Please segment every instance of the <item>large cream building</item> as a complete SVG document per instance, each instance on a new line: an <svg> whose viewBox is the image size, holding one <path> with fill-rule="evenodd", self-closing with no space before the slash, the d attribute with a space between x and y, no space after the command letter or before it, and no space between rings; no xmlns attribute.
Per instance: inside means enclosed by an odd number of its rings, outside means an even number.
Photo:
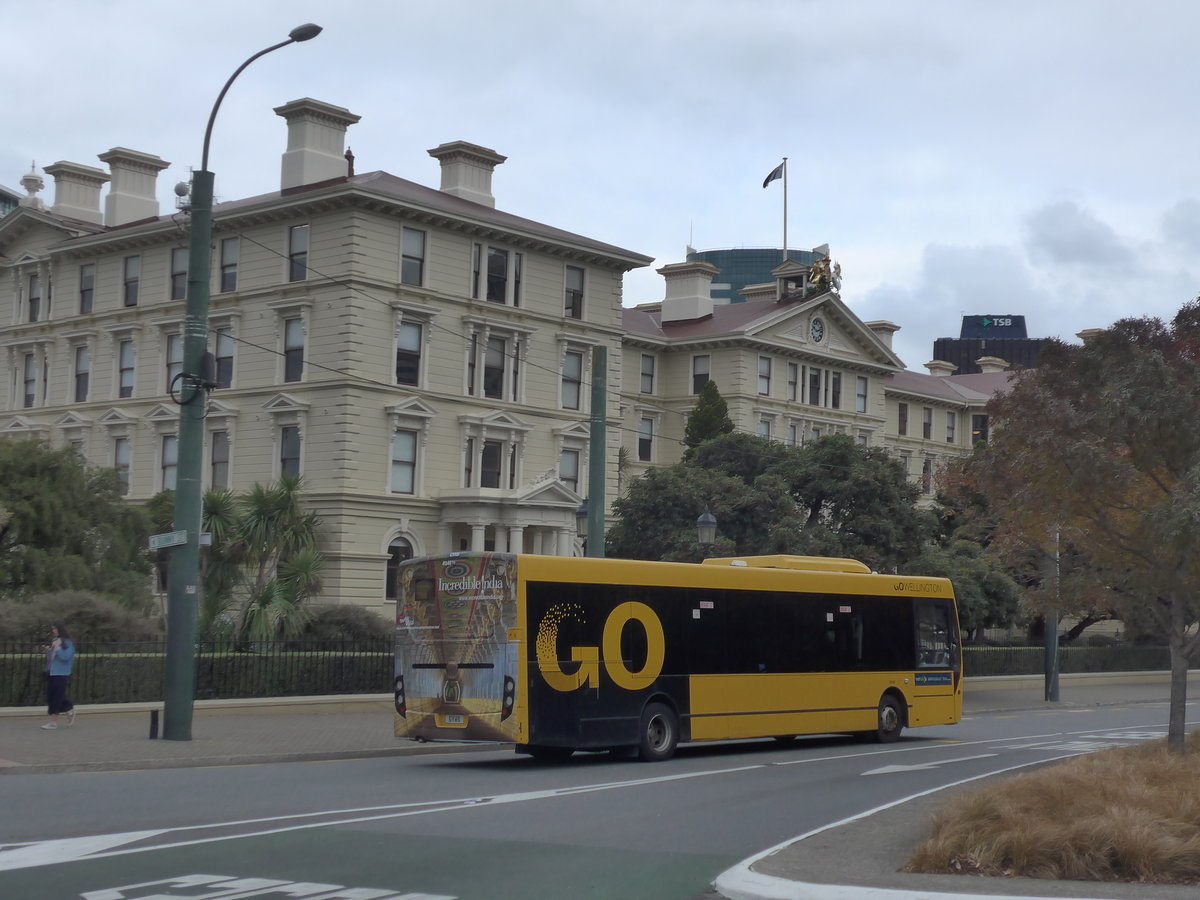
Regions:
<svg viewBox="0 0 1200 900"><path fill-rule="evenodd" d="M327 600L390 610L388 569L402 556L462 549L492 549L567 555L579 553L575 513L587 491L589 466L603 465L608 505L625 477L679 460L685 416L705 378L716 379L738 428L796 443L839 430L905 457L911 476L928 486L939 459L968 451L988 397L1003 385L1004 373L959 377L909 372L891 350L892 323L863 323L808 267L790 261L776 269L777 282L747 289L745 303L714 305L707 288L715 269L704 262L667 265L662 303L623 308L622 275L652 258L498 210L492 192L493 173L506 157L466 141L443 144L428 152L441 166L438 190L379 171L356 174L344 138L358 117L342 107L305 98L275 109L288 128L278 191L216 205L209 330L219 384L207 402L204 484L240 490L287 472L303 474L309 504L323 520ZM20 182L27 195L0 222L0 344L8 377L0 398L0 434L75 445L91 464L117 467L130 500L144 500L174 484L179 412L171 390L181 369L189 219L185 208L160 215L157 176L169 163L149 153L114 147L98 157L106 168L61 161L42 170L54 180L54 204L42 201L43 179L33 171ZM607 352L606 445L597 460L590 446L590 364L601 346Z"/></svg>

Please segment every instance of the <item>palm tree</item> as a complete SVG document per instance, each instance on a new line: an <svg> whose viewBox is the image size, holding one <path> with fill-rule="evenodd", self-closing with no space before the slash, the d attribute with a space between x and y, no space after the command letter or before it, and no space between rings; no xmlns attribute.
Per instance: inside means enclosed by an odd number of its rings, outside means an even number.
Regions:
<svg viewBox="0 0 1200 900"><path fill-rule="evenodd" d="M324 560L317 548L318 516L303 509L300 476L283 476L269 487L258 483L239 497L221 489L205 493L204 529L213 536L202 572L204 594L201 606L201 629L208 632L221 616L228 616L232 623L234 640L249 638L262 640L298 633L312 616L304 603L321 591Z"/></svg>

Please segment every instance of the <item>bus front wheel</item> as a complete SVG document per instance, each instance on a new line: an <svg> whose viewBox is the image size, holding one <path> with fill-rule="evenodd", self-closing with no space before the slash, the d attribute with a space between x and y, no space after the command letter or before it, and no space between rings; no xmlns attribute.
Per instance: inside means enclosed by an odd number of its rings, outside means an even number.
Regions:
<svg viewBox="0 0 1200 900"><path fill-rule="evenodd" d="M903 719L900 704L893 695L884 695L880 701L877 714L877 728L875 734L876 740L881 743L892 743L899 739L903 726Z"/></svg>
<svg viewBox="0 0 1200 900"><path fill-rule="evenodd" d="M660 703L651 703L643 710L640 723L638 754L642 761L655 762L669 760L674 754L678 742L679 730L678 719L669 707Z"/></svg>

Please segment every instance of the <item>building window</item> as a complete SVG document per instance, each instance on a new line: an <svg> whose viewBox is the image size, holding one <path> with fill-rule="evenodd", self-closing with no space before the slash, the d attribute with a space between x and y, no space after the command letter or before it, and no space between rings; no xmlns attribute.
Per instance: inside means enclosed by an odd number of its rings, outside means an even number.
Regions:
<svg viewBox="0 0 1200 900"><path fill-rule="evenodd" d="M421 230L404 227L402 231L401 260L401 283L419 286L423 285L426 239L426 233Z"/></svg>
<svg viewBox="0 0 1200 900"><path fill-rule="evenodd" d="M932 439L933 419L933 409L925 406L923 409L922 434L923 438L927 440Z"/></svg>
<svg viewBox="0 0 1200 900"><path fill-rule="evenodd" d="M299 382L302 376L304 359L304 332L302 319L298 317L284 319L284 382Z"/></svg>
<svg viewBox="0 0 1200 900"><path fill-rule="evenodd" d="M124 258L123 279L123 306L132 307L138 305L138 299L140 279L140 256L132 256Z"/></svg>
<svg viewBox="0 0 1200 900"><path fill-rule="evenodd" d="M795 363L787 363L787 399L792 402L796 402L798 398L799 370L799 364Z"/></svg>
<svg viewBox="0 0 1200 900"><path fill-rule="evenodd" d="M385 599L390 602L396 602L398 597L398 568L402 562L413 557L414 552L410 542L402 538L396 538L389 544L388 551L389 556L386 568Z"/></svg>
<svg viewBox="0 0 1200 900"><path fill-rule="evenodd" d="M169 392L175 388L177 378L182 374L184 358L183 338L182 334L171 334L166 336L165 369L167 391Z"/></svg>
<svg viewBox="0 0 1200 900"><path fill-rule="evenodd" d="M956 439L957 413L953 411L946 411L946 441L949 443L954 443Z"/></svg>
<svg viewBox="0 0 1200 900"><path fill-rule="evenodd" d="M644 353L641 358L640 389L641 393L649 394L653 394L655 389L655 378L656 358L652 355Z"/></svg>
<svg viewBox="0 0 1200 900"><path fill-rule="evenodd" d="M37 361L34 353L25 353L23 361L23 408L32 408L36 401L37 377Z"/></svg>
<svg viewBox="0 0 1200 900"><path fill-rule="evenodd" d="M710 379L710 357L707 355L699 355L692 358L692 394L699 394L705 385Z"/></svg>
<svg viewBox="0 0 1200 900"><path fill-rule="evenodd" d="M520 306L523 254L476 243L473 247L472 272L472 298L516 306Z"/></svg>
<svg viewBox="0 0 1200 900"><path fill-rule="evenodd" d="M899 453L899 461L903 471L906 484L911 476L911 452L906 450Z"/></svg>
<svg viewBox="0 0 1200 900"><path fill-rule="evenodd" d="M223 293L236 291L237 287L238 268L240 249L240 237L231 237L220 240L220 249L219 292Z"/></svg>
<svg viewBox="0 0 1200 900"><path fill-rule="evenodd" d="M232 386L234 366L234 354L235 342L230 328L221 328L216 331L215 342L216 386L220 388L228 388Z"/></svg>
<svg viewBox="0 0 1200 900"><path fill-rule="evenodd" d="M305 280L307 276L309 244L309 226L305 224L291 227L288 234L288 250L289 270L288 281L293 282Z"/></svg>
<svg viewBox="0 0 1200 900"><path fill-rule="evenodd" d="M74 357L74 401L78 403L86 402L89 388L90 372L90 355L88 346L80 346L75 348Z"/></svg>
<svg viewBox="0 0 1200 900"><path fill-rule="evenodd" d="M841 395L842 373L832 370L829 374L830 404L830 408L837 409L841 409Z"/></svg>
<svg viewBox="0 0 1200 900"><path fill-rule="evenodd" d="M485 440L482 445L480 468L480 488L500 488L502 465L504 444L499 441L489 441Z"/></svg>
<svg viewBox="0 0 1200 900"><path fill-rule="evenodd" d="M584 353L580 351L567 351L564 355L562 378L561 400L563 408L577 410L581 408L583 367L584 365Z"/></svg>
<svg viewBox="0 0 1200 900"><path fill-rule="evenodd" d="M96 267L94 263L80 265L79 314L87 314L92 312L93 308L95 281Z"/></svg>
<svg viewBox="0 0 1200 900"><path fill-rule="evenodd" d="M856 411L860 413L865 413L867 409L868 378L864 376L856 376Z"/></svg>
<svg viewBox="0 0 1200 900"><path fill-rule="evenodd" d="M298 426L293 425L280 427L280 474L288 476L300 476L300 463L301 443L300 430Z"/></svg>
<svg viewBox="0 0 1200 900"><path fill-rule="evenodd" d="M484 359L483 376L483 392L485 397L494 398L501 398L503 394L503 387L506 353L506 341L502 338L490 337L487 342Z"/></svg>
<svg viewBox="0 0 1200 900"><path fill-rule="evenodd" d="M41 281L39 275L35 274L29 276L28 283L28 322L33 323L39 322L41 302Z"/></svg>
<svg viewBox="0 0 1200 900"><path fill-rule="evenodd" d="M908 404L902 402L898 404L898 434L901 436L906 436L908 432Z"/></svg>
<svg viewBox="0 0 1200 900"><path fill-rule="evenodd" d="M123 496L129 494L130 480L130 473L131 451L129 438L125 437L114 438L114 466L117 475L119 487L119 493Z"/></svg>
<svg viewBox="0 0 1200 900"><path fill-rule="evenodd" d="M772 360L768 357L760 356L758 360L758 394L761 396L769 396L771 388Z"/></svg>
<svg viewBox="0 0 1200 900"><path fill-rule="evenodd" d="M981 442L986 442L988 439L988 416L984 414L972 415L972 445Z"/></svg>
<svg viewBox="0 0 1200 900"><path fill-rule="evenodd" d="M567 265L565 269L565 283L564 316L581 320L583 312L584 282L584 268Z"/></svg>
<svg viewBox="0 0 1200 900"><path fill-rule="evenodd" d="M639 461L647 462L652 461L653 455L653 439L654 435L653 420L650 418L640 418L638 433L638 457Z"/></svg>
<svg viewBox="0 0 1200 900"><path fill-rule="evenodd" d="M559 478L562 483L576 493L580 493L579 488L580 462L580 450L566 449L560 453L559 470Z"/></svg>
<svg viewBox="0 0 1200 900"><path fill-rule="evenodd" d="M175 248L171 250L170 300L182 300L186 298L188 272L189 252L188 248Z"/></svg>
<svg viewBox="0 0 1200 900"><path fill-rule="evenodd" d="M420 324L404 322L397 328L395 366L395 378L397 384L418 385L419 381L422 343L422 328Z"/></svg>
<svg viewBox="0 0 1200 900"><path fill-rule="evenodd" d="M517 454L517 446L510 441L490 440L481 441L474 437L468 439L466 445L466 460L464 472L464 487L474 487L475 469L478 464L479 480L479 488L499 488L503 486L510 490L515 486ZM508 461L506 476L504 461L507 455ZM479 459L476 461L476 448L479 448Z"/></svg>
<svg viewBox="0 0 1200 900"><path fill-rule="evenodd" d="M167 435L162 438L161 451L161 478L162 490L172 490L176 489L178 458L178 438L174 435Z"/></svg>
<svg viewBox="0 0 1200 900"><path fill-rule="evenodd" d="M921 493L928 494L932 492L933 471L933 459L930 457L925 457L922 462L921 485Z"/></svg>
<svg viewBox="0 0 1200 900"><path fill-rule="evenodd" d="M395 493L413 494L415 490L417 439L417 432L408 430L398 430L393 434L391 458L390 490Z"/></svg>
<svg viewBox="0 0 1200 900"><path fill-rule="evenodd" d="M227 489L229 485L230 445L229 435L228 431L213 431L210 454L210 487L216 489Z"/></svg>
<svg viewBox="0 0 1200 900"><path fill-rule="evenodd" d="M119 398L128 398L133 396L135 375L135 352L133 339L127 339L119 341L118 356L119 375L118 380L119 387L118 394Z"/></svg>
<svg viewBox="0 0 1200 900"><path fill-rule="evenodd" d="M814 367L809 367L807 371L808 387L808 399L807 401L809 405L819 406L821 403L822 370Z"/></svg>
<svg viewBox="0 0 1200 900"><path fill-rule="evenodd" d="M756 432L759 437L770 439L771 435L771 422L767 419L760 419L757 425Z"/></svg>

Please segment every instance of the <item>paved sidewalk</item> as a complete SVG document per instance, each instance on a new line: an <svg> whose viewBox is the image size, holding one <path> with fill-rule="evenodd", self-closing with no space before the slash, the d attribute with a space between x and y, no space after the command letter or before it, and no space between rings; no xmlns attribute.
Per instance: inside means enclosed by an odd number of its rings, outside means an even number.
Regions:
<svg viewBox="0 0 1200 900"><path fill-rule="evenodd" d="M200 701L195 704L190 741L162 740L161 704L126 704L78 706L75 726L68 726L66 717L60 715L56 731L39 727L48 720L44 709L0 709L0 775L119 770L371 757L474 749L480 745L424 744L395 738L392 733L392 695L381 695L234 701ZM150 739L151 710L159 710L159 739Z"/></svg>

